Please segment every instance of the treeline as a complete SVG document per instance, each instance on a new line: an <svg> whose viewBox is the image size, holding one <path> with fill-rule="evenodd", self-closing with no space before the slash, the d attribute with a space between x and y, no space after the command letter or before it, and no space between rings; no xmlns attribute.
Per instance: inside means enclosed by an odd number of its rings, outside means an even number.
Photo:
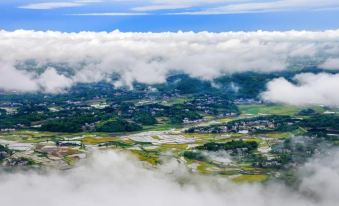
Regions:
<svg viewBox="0 0 339 206"><path fill-rule="evenodd" d="M181 124L185 118L192 120L203 118L196 109L192 105L180 104L176 104L169 106L158 104L149 104L140 106L136 106L130 103L122 103L117 110L121 111L123 118L131 119L136 122L145 125L152 125L157 123L156 117L165 117L169 119L170 123L175 124Z"/></svg>
<svg viewBox="0 0 339 206"><path fill-rule="evenodd" d="M339 117L335 114L330 114L328 115L315 115L305 119L305 120L300 123L300 126L305 128L307 129L309 134L315 134L322 137L326 136L330 137L327 135L331 133L335 134L339 134Z"/></svg>
<svg viewBox="0 0 339 206"><path fill-rule="evenodd" d="M196 147L196 149L203 150L212 151L227 150L246 149L246 151L252 151L258 148L258 143L254 141L253 141L233 140L225 143L214 143L216 142L205 143L204 145Z"/></svg>
<svg viewBox="0 0 339 206"><path fill-rule="evenodd" d="M194 149L196 150L190 151L184 151L182 155L186 158L189 159L194 160L203 161L207 160L206 153L205 155L202 151L216 152L219 151L229 151L231 155L239 154L240 151L244 153L244 154L248 154L257 149L258 147L258 143L254 141L233 140L228 142L222 143L209 142L195 148Z"/></svg>
<svg viewBox="0 0 339 206"><path fill-rule="evenodd" d="M107 121L98 123L96 126L96 131L101 132L129 132L142 130L142 126L137 124L136 123L127 121L119 118L115 118Z"/></svg>
<svg viewBox="0 0 339 206"><path fill-rule="evenodd" d="M45 120L47 117L47 115L42 113L32 112L34 113L19 113L12 115L8 115L4 112L1 112L0 119L0 129L9 128L17 128L23 126L29 127L30 126L32 122Z"/></svg>
<svg viewBox="0 0 339 206"><path fill-rule="evenodd" d="M332 115L321 115L313 116L304 120L301 124L303 126L309 128L329 129L339 130L339 116L338 116L334 114Z"/></svg>

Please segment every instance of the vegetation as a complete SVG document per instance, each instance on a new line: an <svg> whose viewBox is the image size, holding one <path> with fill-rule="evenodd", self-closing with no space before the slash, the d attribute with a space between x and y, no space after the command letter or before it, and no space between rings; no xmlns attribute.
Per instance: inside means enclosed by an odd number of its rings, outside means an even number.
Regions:
<svg viewBox="0 0 339 206"><path fill-rule="evenodd" d="M149 112L137 112L133 115L133 119L134 121L143 125L153 125L157 123L157 121L153 115Z"/></svg>
<svg viewBox="0 0 339 206"><path fill-rule="evenodd" d="M34 145L30 152L33 158L20 159L16 157L29 155L16 149L15 155L6 147L0 145L0 158L6 157L10 165L18 165L33 164L43 159L50 163L53 157L70 165L75 164L79 154L83 154L89 148L95 146L107 149L127 150L139 159L155 166L168 156L184 161L195 173L228 175L234 182L247 182L264 181L269 177L293 170L295 165L301 165L320 150L337 146L339 141L339 118L337 114L325 114L324 111L335 111L335 109L317 106L300 107L277 104L263 104L257 96L265 89L266 82L280 75L289 79L298 72L294 71L270 74L260 74L252 72L225 76L214 80L215 86L209 82L203 81L181 74L170 76L165 84L149 85L134 83L132 91L122 88L115 88L110 84L103 83L91 84L79 84L71 88L69 92L60 94L31 94L5 93L0 96L0 138L6 141ZM140 136L134 133L143 132ZM309 72L318 72L316 69ZM188 130L183 133L181 129ZM63 146L59 147L60 142Z"/></svg>
<svg viewBox="0 0 339 206"><path fill-rule="evenodd" d="M318 116L313 116L309 118L304 120L301 125L308 128L318 129L318 130L322 129L329 130L339 131L339 116L335 115L316 115Z"/></svg>
<svg viewBox="0 0 339 206"><path fill-rule="evenodd" d="M138 131L142 129L143 128L139 125L133 122L129 122L125 120L118 118L116 118L97 124L96 129L96 131L101 132L127 132Z"/></svg>
<svg viewBox="0 0 339 206"><path fill-rule="evenodd" d="M246 149L246 151L251 151L257 149L258 145L258 143L254 141L250 141L246 142L242 140L232 140L232 141L224 143L217 143L213 142L207 143L201 146L197 147L197 149L202 150L212 151L227 150Z"/></svg>
<svg viewBox="0 0 339 206"><path fill-rule="evenodd" d="M9 155L13 152L6 147L0 144L0 161L4 159Z"/></svg>
<svg viewBox="0 0 339 206"><path fill-rule="evenodd" d="M188 159L202 161L206 159L206 158L201 152L195 151L185 151L183 154L184 157Z"/></svg>
<svg viewBox="0 0 339 206"><path fill-rule="evenodd" d="M268 176L266 175L240 175L236 177L231 180L235 182L236 183L247 183L262 182L268 179Z"/></svg>
<svg viewBox="0 0 339 206"><path fill-rule="evenodd" d="M58 132L73 133L82 131L80 122L76 121L58 120L50 120L43 124L39 130L41 131Z"/></svg>

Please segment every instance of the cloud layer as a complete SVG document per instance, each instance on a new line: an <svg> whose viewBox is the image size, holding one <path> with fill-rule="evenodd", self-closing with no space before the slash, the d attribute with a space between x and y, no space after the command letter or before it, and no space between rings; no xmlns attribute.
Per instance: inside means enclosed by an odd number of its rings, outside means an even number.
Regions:
<svg viewBox="0 0 339 206"><path fill-rule="evenodd" d="M266 12L289 11L304 11L306 10L311 11L318 10L335 9L339 9L339 2L335 0L321 0L323 1L315 0L281 0L261 1L252 0L248 1L245 1L237 3L232 2L227 4L225 4L210 8L206 8L199 11L175 13L178 14L201 15L214 14L225 14L246 13L255 13Z"/></svg>
<svg viewBox="0 0 339 206"><path fill-rule="evenodd" d="M102 206L113 205L130 206L135 205L144 206L162 205L166 206L175 205L181 206L188 205L194 205L198 206L209 205L217 206L222 205L244 206L250 204L254 206L268 205L273 206L333 206L339 201L337 193L339 185L339 152L333 152L328 157L314 160L299 170L300 187L295 190L291 190L278 183L271 183L265 186L258 184L248 184L236 185L221 177L208 177L189 174L186 169L175 161L171 161L158 169L145 169L140 163L125 154L113 152L108 152L97 154L79 167L69 171L40 173L31 172L19 173L10 173L0 172L0 191L2 204L16 206L24 205L31 206L49 205L53 206L66 205L80 206L98 205Z"/></svg>
<svg viewBox="0 0 339 206"><path fill-rule="evenodd" d="M84 6L88 4L94 3L98 3L103 2L100 0L78 0L74 1L57 1L47 2L31 3L20 6L18 7L21 9L25 9L42 10L57 9L61 8L78 7Z"/></svg>
<svg viewBox="0 0 339 206"><path fill-rule="evenodd" d="M111 81L111 76L119 76L120 80L114 83L118 85L130 85L134 81L151 84L164 82L168 74L174 71L184 72L194 77L210 80L224 74L228 74L236 72L253 71L266 72L283 70L287 68L293 60L311 60L322 63L326 60L334 59L339 57L339 30L332 30L320 32L293 31L283 32L232 32L218 33L202 32L198 33L188 32L166 33L125 33L117 31L109 32L82 32L78 33L40 32L22 30L12 32L0 31L0 67L1 71L0 89L10 90L27 91L59 92L79 82Z"/></svg>
<svg viewBox="0 0 339 206"><path fill-rule="evenodd" d="M145 0L141 2L136 0L123 1L121 0L77 0L67 1L47 0L37 3L27 0L26 4L19 6L19 8L26 9L35 9L39 10L46 9L56 9L72 7L81 7L95 3L99 5L106 5L107 8L112 7L113 13L128 13L132 11L150 12L151 14L155 14L154 11L165 10L164 14L198 15L205 14L219 14L242 13L270 12L281 11L302 11L306 10L308 11L332 9L339 9L339 2L335 0L271 0L266 1L258 0L244 0L240 1L230 0ZM118 7L125 6L126 8L117 12L115 7ZM100 14L94 11L93 10L92 14Z"/></svg>
<svg viewBox="0 0 339 206"><path fill-rule="evenodd" d="M73 80L61 74L58 74L54 68L48 67L44 72L39 75L33 74L34 73L20 70L17 69L11 65L5 64L0 64L0 74L1 72L0 81L0 88L9 91L29 92L42 91L48 93L56 93L63 92L65 88L70 88L73 84Z"/></svg>
<svg viewBox="0 0 339 206"><path fill-rule="evenodd" d="M296 81L296 84L289 81L283 78L280 78L273 80L267 84L267 90L262 94L262 98L267 101L273 102L284 103L295 105L306 105L313 104L318 105L339 106L339 98L338 94L339 84L339 74L329 74L325 73L317 74L305 73L294 76L294 81Z"/></svg>
<svg viewBox="0 0 339 206"><path fill-rule="evenodd" d="M339 58L330 58L328 59L322 64L320 66L325 69L334 70L339 70Z"/></svg>

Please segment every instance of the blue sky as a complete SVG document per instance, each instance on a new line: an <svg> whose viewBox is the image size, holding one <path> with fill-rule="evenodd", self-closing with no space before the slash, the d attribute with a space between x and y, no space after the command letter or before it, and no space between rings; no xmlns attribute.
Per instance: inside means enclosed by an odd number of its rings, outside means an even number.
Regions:
<svg viewBox="0 0 339 206"><path fill-rule="evenodd" d="M339 0L333 0L142 0L38 0L1 0L0 5L0 29L11 30L21 29L71 31L111 31L117 29L124 31L150 31L154 32L167 31L212 31L216 32L227 31L280 30L314 30L335 29L339 28Z"/></svg>

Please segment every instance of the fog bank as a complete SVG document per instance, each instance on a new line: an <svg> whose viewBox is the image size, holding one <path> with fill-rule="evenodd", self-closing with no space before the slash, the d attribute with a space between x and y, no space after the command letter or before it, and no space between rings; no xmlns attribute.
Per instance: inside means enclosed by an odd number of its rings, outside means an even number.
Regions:
<svg viewBox="0 0 339 206"><path fill-rule="evenodd" d="M76 168L65 172L59 172L51 171L46 174L40 174L32 172L20 172L8 174L2 172L0 176L0 190L1 204L15 206L23 205L30 206L37 206L44 205L59 206L63 205L84 206L94 205L98 206L115 205L124 205L128 206L137 205L169 205L195 205L199 206L208 205L217 206L221 205L244 206L248 205L257 206L331 206L336 205L339 200L337 193L339 186L339 152L333 152L325 157L313 160L299 170L300 186L297 190L291 190L278 183L271 183L266 186L258 184L246 184L236 185L221 177L206 177L189 174L184 167L175 161L171 161L158 169L147 169L139 162L125 154L117 152L106 152L96 154Z"/></svg>
<svg viewBox="0 0 339 206"><path fill-rule="evenodd" d="M338 94L339 84L339 74L332 74L324 73L318 74L305 73L294 76L295 84L283 78L274 79L267 84L267 89L262 95L263 99L270 102L285 103L293 105L320 105L335 106L339 106L339 98Z"/></svg>
<svg viewBox="0 0 339 206"><path fill-rule="evenodd" d="M332 30L316 32L298 31L276 32L230 32L218 33L204 32L196 33L192 32L162 33L125 33L117 31L109 32L90 32L70 33L54 32L50 31L42 32L23 30L12 31L0 31L0 89L30 92L40 91L50 93L60 92L79 82L93 82L104 81L111 82L118 86L130 86L133 81L151 84L164 82L169 73L177 71L186 73L193 77L210 80L224 74L230 74L235 72L254 71L263 72L280 71L288 68L290 64L296 61L301 63L310 61L330 69L338 69L336 63L339 56L339 30ZM117 81L112 82L112 76L119 77Z"/></svg>

